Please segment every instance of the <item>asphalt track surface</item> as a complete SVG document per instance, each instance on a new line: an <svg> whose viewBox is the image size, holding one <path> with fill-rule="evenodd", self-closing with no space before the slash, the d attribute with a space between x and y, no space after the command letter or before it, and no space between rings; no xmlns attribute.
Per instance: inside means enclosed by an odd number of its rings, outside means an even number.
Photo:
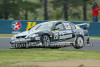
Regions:
<svg viewBox="0 0 100 67"><path fill-rule="evenodd" d="M93 45L85 46L79 50L100 50L100 39L92 39L91 38L90 43ZM9 37L7 38L5 37L1 37L0 40L0 49L11 49L10 43L8 42L10 42L10 38ZM59 48L62 49L76 49L71 46L69 47ZM34 49L34 48L33 47L33 49Z"/></svg>

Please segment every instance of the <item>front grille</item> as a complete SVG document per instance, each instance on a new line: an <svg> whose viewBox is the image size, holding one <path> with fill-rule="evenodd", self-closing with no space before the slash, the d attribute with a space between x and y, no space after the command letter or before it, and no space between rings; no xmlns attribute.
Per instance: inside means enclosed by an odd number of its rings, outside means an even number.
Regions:
<svg viewBox="0 0 100 67"><path fill-rule="evenodd" d="M25 38L27 36L20 36L16 37L17 39L21 38Z"/></svg>

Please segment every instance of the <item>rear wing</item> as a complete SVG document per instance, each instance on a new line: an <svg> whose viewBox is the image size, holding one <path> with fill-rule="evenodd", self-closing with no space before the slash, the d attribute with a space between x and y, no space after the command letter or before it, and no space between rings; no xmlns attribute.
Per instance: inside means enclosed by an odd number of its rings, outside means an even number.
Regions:
<svg viewBox="0 0 100 67"><path fill-rule="evenodd" d="M85 30L89 28L90 26L90 22L86 23L80 24L75 24L78 26L86 26L84 28Z"/></svg>

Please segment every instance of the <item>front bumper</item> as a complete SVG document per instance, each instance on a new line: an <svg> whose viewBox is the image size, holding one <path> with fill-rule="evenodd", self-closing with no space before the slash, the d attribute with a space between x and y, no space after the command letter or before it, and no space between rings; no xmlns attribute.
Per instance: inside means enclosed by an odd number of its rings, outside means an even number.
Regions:
<svg viewBox="0 0 100 67"><path fill-rule="evenodd" d="M31 37L29 38L21 38L10 40L10 44L21 44L31 42L35 42L40 41L40 37Z"/></svg>

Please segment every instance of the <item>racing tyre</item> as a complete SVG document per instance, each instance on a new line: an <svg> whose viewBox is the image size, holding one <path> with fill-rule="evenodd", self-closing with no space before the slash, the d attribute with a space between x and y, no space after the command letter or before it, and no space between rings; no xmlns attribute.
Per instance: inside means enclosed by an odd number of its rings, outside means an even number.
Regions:
<svg viewBox="0 0 100 67"><path fill-rule="evenodd" d="M78 49L82 48L84 44L84 40L82 36L79 36L76 38L75 45L72 46L77 49Z"/></svg>
<svg viewBox="0 0 100 67"><path fill-rule="evenodd" d="M49 47L50 45L50 37L47 35L43 35L41 39L43 47Z"/></svg>

